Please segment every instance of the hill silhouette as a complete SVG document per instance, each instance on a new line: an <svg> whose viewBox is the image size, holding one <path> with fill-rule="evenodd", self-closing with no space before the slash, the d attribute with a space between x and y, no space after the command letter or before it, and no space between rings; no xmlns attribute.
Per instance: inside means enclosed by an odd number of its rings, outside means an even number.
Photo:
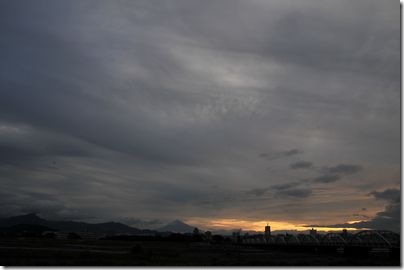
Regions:
<svg viewBox="0 0 404 270"><path fill-rule="evenodd" d="M31 213L31 214L16 216L0 219L0 227L10 227L18 225L38 225L48 227L48 228L60 231L79 232L89 232L101 234L149 234L156 233L156 231L148 230L143 230L131 227L122 223L114 222L97 223L95 224L73 221L57 221L47 220L40 217L36 214Z"/></svg>

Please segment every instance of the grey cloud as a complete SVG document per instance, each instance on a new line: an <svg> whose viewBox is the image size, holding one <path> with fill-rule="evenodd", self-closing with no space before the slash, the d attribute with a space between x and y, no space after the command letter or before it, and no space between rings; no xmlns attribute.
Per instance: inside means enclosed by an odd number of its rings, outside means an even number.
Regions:
<svg viewBox="0 0 404 270"><path fill-rule="evenodd" d="M35 213L40 213L48 217L60 217L65 218L67 217L63 214L67 209L63 202L60 201L55 195L51 194L42 193L34 192L21 192L12 196L7 196L11 193L3 191L0 195L0 202L2 203L3 207L1 212L1 216L10 216L18 214Z"/></svg>
<svg viewBox="0 0 404 270"><path fill-rule="evenodd" d="M377 213L376 217L375 217L369 221L364 221L352 223L331 224L325 225L309 225L306 227L319 227L342 228L351 228L364 229L387 230L391 230L396 232L400 232L400 207L395 206L390 209L386 209L386 211L381 212Z"/></svg>
<svg viewBox="0 0 404 270"><path fill-rule="evenodd" d="M287 188L281 189L261 188L262 189L256 188L258 189L253 189L246 192L247 195L252 195L255 197L261 197L265 195L268 195L271 190L272 190L271 194L276 198L283 198L281 199L290 198L304 198L308 197L312 194L312 190L308 188Z"/></svg>
<svg viewBox="0 0 404 270"><path fill-rule="evenodd" d="M303 152L302 150L296 149L292 149L290 150L282 151L270 153L263 153L259 154L259 157L269 160L274 160L286 157L294 156L295 155L302 154Z"/></svg>
<svg viewBox="0 0 404 270"><path fill-rule="evenodd" d="M397 189L387 189L383 191L373 191L368 194L374 197L374 198L387 201L391 203L400 203L401 197L401 191Z"/></svg>
<svg viewBox="0 0 404 270"><path fill-rule="evenodd" d="M337 228L346 227L363 229L364 228L383 230L384 229L391 230L396 232L400 232L401 228L401 207L400 198L401 194L400 190L396 189L387 189L381 192L375 191L369 194L374 195L374 198L378 199L382 199L388 201L388 203L385 207L384 211L378 212L375 217L371 218L370 220L357 222L353 223L346 223L326 225L310 225L306 227L333 227ZM393 197L389 197L390 194ZM367 216L361 216L365 218Z"/></svg>
<svg viewBox="0 0 404 270"><path fill-rule="evenodd" d="M373 74L389 76L395 70L394 75L397 76L398 61L390 55L386 58L380 57L381 42L377 40L369 40L368 34L358 30L373 21L368 18L367 14L373 14L382 7L375 1L367 2L358 1L354 3L342 1L335 2L327 1L321 7L314 1L305 1L302 5L294 3L286 10L276 1L271 1L268 5L246 6L239 2L231 7L227 6L223 2L214 4L215 13L201 3L194 4L200 12L185 19L190 25L186 28L187 32L207 46L244 53L254 54L301 66L318 70L338 70L342 72L347 70L346 62L350 63L349 72L364 72ZM397 26L384 33L375 27L370 27L379 37L389 37L388 46L389 50L397 49L398 43L393 42L391 37L394 33L398 34L399 30ZM356 58L349 58L353 51L361 51L365 61L355 61ZM385 72L372 67L371 63L378 63L387 67L390 72ZM271 9L275 12L270 20L260 20L261 16L265 16ZM219 16L233 16L238 19L223 22ZM265 27L267 34L263 35L256 30L261 27ZM349 12L343 7L349 3L351 8ZM345 13L343 20L336 14ZM377 51L378 55L371 55L370 51ZM234 26L244 31L233 31ZM365 43L369 46L366 50L362 47ZM394 14L398 15L398 4ZM332 29L333 35L326 34ZM356 27L349 28L353 23ZM211 14L205 14L208 10Z"/></svg>
<svg viewBox="0 0 404 270"><path fill-rule="evenodd" d="M328 167L321 167L319 171L323 174L319 176L312 179L313 182L322 183L332 183L342 179L345 175L346 176L358 173L358 172L362 171L362 166L349 164L337 164L339 165Z"/></svg>
<svg viewBox="0 0 404 270"><path fill-rule="evenodd" d="M308 197L312 194L312 190L307 188L296 188L294 189L288 189L280 190L277 194L277 196L296 197L299 198L304 198Z"/></svg>
<svg viewBox="0 0 404 270"><path fill-rule="evenodd" d="M278 198L304 198L309 196L312 194L312 190L310 188L306 188L298 187L304 182L300 181L295 181L297 182L292 182L283 184L273 185L269 187L263 188L257 188L249 190L244 194L248 195L252 195L255 197L262 197L265 195L271 194Z"/></svg>
<svg viewBox="0 0 404 270"><path fill-rule="evenodd" d="M353 218L354 217L367 218L365 219L371 218L369 216L357 213L352 214Z"/></svg>
<svg viewBox="0 0 404 270"><path fill-rule="evenodd" d="M48 158L48 164L52 164L52 158L57 156L74 157L87 157L101 153L95 149L93 145L87 143L68 136L30 127L12 126L14 125L5 124L0 126L3 131L0 135L0 164L17 165L28 165L36 162L41 158Z"/></svg>
<svg viewBox="0 0 404 270"><path fill-rule="evenodd" d="M324 175L316 177L313 180L313 182L322 183L330 183L335 182L341 179L340 175L332 174L330 175Z"/></svg>
<svg viewBox="0 0 404 270"><path fill-rule="evenodd" d="M291 182L289 183L288 183L276 185L271 186L272 189L279 190L283 190L292 188L297 186L301 184L301 182Z"/></svg>
<svg viewBox="0 0 404 270"><path fill-rule="evenodd" d="M321 169L326 172L331 174L335 174L348 175L357 173L361 171L362 170L362 166L349 164L338 164L338 165L331 167L325 167Z"/></svg>
<svg viewBox="0 0 404 270"><path fill-rule="evenodd" d="M304 152L298 149L292 149L287 151L286 151L282 153L282 154L286 156L290 156L300 154Z"/></svg>
<svg viewBox="0 0 404 270"><path fill-rule="evenodd" d="M300 161L290 164L290 168L293 169L302 169L311 168L313 166L312 162L303 161Z"/></svg>
<svg viewBox="0 0 404 270"><path fill-rule="evenodd" d="M257 188L250 190L246 192L246 194L251 195L258 196L262 196L266 194L270 189L271 188Z"/></svg>

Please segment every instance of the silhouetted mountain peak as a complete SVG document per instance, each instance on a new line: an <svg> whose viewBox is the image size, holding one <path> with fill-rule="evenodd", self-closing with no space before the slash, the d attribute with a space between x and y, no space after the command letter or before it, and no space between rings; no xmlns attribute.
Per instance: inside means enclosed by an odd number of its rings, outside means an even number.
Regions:
<svg viewBox="0 0 404 270"><path fill-rule="evenodd" d="M173 221L169 224L178 224L185 225L183 224L188 225L182 221L178 219L177 219Z"/></svg>
<svg viewBox="0 0 404 270"><path fill-rule="evenodd" d="M19 218L34 219L43 219L39 217L37 213L29 213L27 214L15 216L10 217L10 219L13 218Z"/></svg>
<svg viewBox="0 0 404 270"><path fill-rule="evenodd" d="M166 231L178 233L189 233L193 231L195 227L191 226L180 220L177 219L173 221L162 227L157 230L160 231Z"/></svg>
<svg viewBox="0 0 404 270"><path fill-rule="evenodd" d="M7 218L1 220L0 222L4 227L4 225L7 226L21 224L25 224L42 225L47 222L46 221L46 220L40 217L35 213L31 213L23 215L15 216L14 216Z"/></svg>

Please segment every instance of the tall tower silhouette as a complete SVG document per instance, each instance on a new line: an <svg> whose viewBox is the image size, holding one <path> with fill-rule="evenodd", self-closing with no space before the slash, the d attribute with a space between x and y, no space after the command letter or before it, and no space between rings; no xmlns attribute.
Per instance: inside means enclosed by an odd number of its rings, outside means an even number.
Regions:
<svg viewBox="0 0 404 270"><path fill-rule="evenodd" d="M268 222L267 225L265 227L265 238L268 239L270 238L271 234L271 229L269 225L268 226Z"/></svg>

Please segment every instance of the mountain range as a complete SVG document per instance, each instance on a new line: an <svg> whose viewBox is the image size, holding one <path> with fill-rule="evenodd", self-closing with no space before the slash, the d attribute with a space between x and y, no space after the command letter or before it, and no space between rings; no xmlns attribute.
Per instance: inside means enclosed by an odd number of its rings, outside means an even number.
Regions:
<svg viewBox="0 0 404 270"><path fill-rule="evenodd" d="M79 232L90 232L100 234L153 234L157 231L147 230L142 230L128 226L124 224L115 222L109 222L92 224L83 222L71 221L53 221L44 219L35 214L28 214L26 215L17 216L6 218L0 219L0 227L9 227L19 225L39 225L47 227L56 230L60 231Z"/></svg>
<svg viewBox="0 0 404 270"><path fill-rule="evenodd" d="M195 228L179 220L175 220L155 230L144 229L140 229L129 226L122 223L116 222L94 223L96 224L77 221L61 221L47 220L38 216L37 214L32 213L30 214L22 215L5 218L0 218L0 228L4 228L19 225L32 225L43 226L58 231L81 232L88 232L100 234L116 235L117 234L146 235L156 234L159 232L187 233L191 233Z"/></svg>

